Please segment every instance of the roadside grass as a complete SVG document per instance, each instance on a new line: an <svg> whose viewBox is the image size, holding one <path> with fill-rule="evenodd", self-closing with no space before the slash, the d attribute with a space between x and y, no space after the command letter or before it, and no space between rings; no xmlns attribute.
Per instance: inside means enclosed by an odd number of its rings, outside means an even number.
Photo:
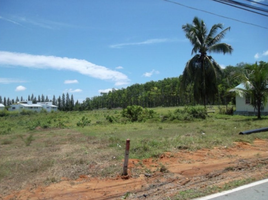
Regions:
<svg viewBox="0 0 268 200"><path fill-rule="evenodd" d="M200 188L189 189L187 190L181 191L171 200L187 200L191 199L205 196L216 193L222 192L228 190L250 183L255 181L255 179L251 178L246 178L248 179L244 179L236 180L226 183L222 186L211 186L209 185L204 188L200 189Z"/></svg>
<svg viewBox="0 0 268 200"><path fill-rule="evenodd" d="M130 139L130 158L136 158L141 159L153 157L158 158L163 152L177 152L182 149L192 151L204 148L223 147L231 147L233 143L239 141L252 143L256 138L263 139L268 139L268 132L257 133L250 135L238 135L240 131L259 128L267 126L268 117L263 117L263 120L256 120L254 116L235 116L219 114L217 107L215 107L215 113L210 113L206 119L180 120L161 122L161 120L148 120L148 122L132 122L124 121L112 123L107 120L107 116L119 117L121 110L100 110L76 112L35 113L22 115L18 114L11 114L0 118L0 193L4 195L8 193L8 191L20 189L27 184L48 184L60 181L64 178L72 180L77 178L81 175L92 177L96 176L101 177L114 177L121 174L125 143L126 139ZM178 107L172 108L159 108L151 109L158 113L159 118L169 112L175 111ZM82 126L78 125L79 122Z"/></svg>

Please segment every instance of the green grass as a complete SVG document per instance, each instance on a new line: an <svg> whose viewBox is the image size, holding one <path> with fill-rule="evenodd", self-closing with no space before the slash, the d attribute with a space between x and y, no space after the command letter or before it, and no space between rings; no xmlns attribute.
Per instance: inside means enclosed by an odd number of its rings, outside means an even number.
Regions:
<svg viewBox="0 0 268 200"><path fill-rule="evenodd" d="M174 112L179 107L169 108L153 108L159 118L145 122L133 122L123 121L115 123L110 123L105 117L112 116L119 120L120 116L120 110L100 110L77 112L35 113L29 115L11 114L0 117L0 146L1 150L0 159L0 188L7 188L3 186L8 179L10 184L9 188L16 189L25 182L29 183L42 180L44 183L51 182L58 182L63 176L72 179L78 178L82 174L93 176L115 176L121 173L121 162L124 156L124 150L126 139L130 139L130 158L144 158L157 157L164 152L175 152L184 149L191 151L204 148L212 148L216 146L223 147L230 147L237 141L253 142L255 138L264 139L268 139L268 132L257 133L249 135L239 135L239 131L254 129L263 127L267 127L268 116L256 121L256 117L244 116L232 116L219 114L217 107L215 107L215 113L210 113L206 119L181 120L161 122L160 117L170 112ZM83 126L78 126L77 123L83 122ZM49 177L44 179L40 178L40 174L44 177Z"/></svg>

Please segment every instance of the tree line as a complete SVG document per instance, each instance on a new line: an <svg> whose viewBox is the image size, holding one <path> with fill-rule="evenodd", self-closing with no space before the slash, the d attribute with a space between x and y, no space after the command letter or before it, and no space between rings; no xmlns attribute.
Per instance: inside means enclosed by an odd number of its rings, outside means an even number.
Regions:
<svg viewBox="0 0 268 200"><path fill-rule="evenodd" d="M103 93L99 96L88 98L82 103L80 105L80 110L88 110L104 108L119 108L117 107L125 108L132 105L138 105L147 108L160 107L158 106L168 107L175 106L192 105L203 104L203 100L201 99L198 100L194 98L194 91L193 84L189 84L185 90L181 89L183 83L183 79L182 74L181 76L172 78L166 78L162 80L156 81L151 81L144 84L135 84L123 89L118 90L114 89L107 93ZM229 66L222 70L222 74L217 80L217 85L218 91L212 97L208 99L208 104L229 104L230 102L235 103L235 93L229 92L229 89L233 88L239 84L240 80L234 77L233 75L239 72L243 71L245 63L240 63L235 67Z"/></svg>
<svg viewBox="0 0 268 200"><path fill-rule="evenodd" d="M107 93L102 93L98 96L87 98L82 102L75 101L73 95L74 94L64 93L56 98L54 94L51 100L48 96L42 95L34 96L34 94L30 95L25 100L23 97L12 99L0 96L0 103L3 103L6 107L19 101L32 101L33 103L40 102L52 102L52 104L58 106L58 109L62 111L81 111L86 110L101 109L105 108L109 109L116 108L126 108L127 106L136 105L146 108L150 108L162 106L166 107L203 104L203 99L199 99L194 98L194 85L189 83L186 89L182 89L183 79L183 74L178 77L166 78L162 80L147 82L143 84L134 84L126 88L112 90ZM240 63L235 66L228 66L224 69L222 69L222 73L216 80L217 92L208 99L208 104L214 105L217 104L226 105L230 103L235 104L235 92L229 92L229 90L237 86L242 82L242 78L236 76L237 74L241 74L246 68L249 65L245 63Z"/></svg>

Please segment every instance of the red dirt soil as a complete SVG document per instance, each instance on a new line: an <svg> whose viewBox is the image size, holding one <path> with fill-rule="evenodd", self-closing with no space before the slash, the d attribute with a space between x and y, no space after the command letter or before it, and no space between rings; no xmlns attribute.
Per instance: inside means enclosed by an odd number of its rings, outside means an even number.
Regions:
<svg viewBox="0 0 268 200"><path fill-rule="evenodd" d="M66 200L91 199L101 200L104 199L164 199L171 198L181 191L193 188L201 190L209 186L214 185L219 187L231 181L250 178L259 179L267 178L268 172L268 140L255 140L253 144L242 142L238 142L231 148L224 148L204 149L193 152L189 152L186 148L174 153L165 153L159 158L141 160L129 159L129 175L125 177L120 176L112 179L101 179L89 177L82 174L78 180L67 180L63 178L61 182L52 184L46 187L42 186L36 187L30 187L25 189L0 198L4 200L18 199L23 200L29 199L33 200L42 199L62 199ZM137 170L141 170L139 174L134 175Z"/></svg>

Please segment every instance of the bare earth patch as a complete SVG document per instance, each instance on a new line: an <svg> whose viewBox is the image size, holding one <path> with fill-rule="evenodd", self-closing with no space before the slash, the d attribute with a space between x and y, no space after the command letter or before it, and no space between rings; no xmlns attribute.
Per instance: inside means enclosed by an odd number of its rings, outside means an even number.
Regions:
<svg viewBox="0 0 268 200"><path fill-rule="evenodd" d="M238 142L231 148L225 148L203 149L195 152L191 152L186 149L182 148L176 152L166 153L157 158L141 160L129 159L129 176L125 177L120 176L112 178L102 178L81 174L79 179L75 180L69 180L63 177L60 182L50 184L49 186L43 186L35 185L25 186L23 190L10 193L8 196L0 196L0 199L6 200L10 199L33 199L63 199L67 200L82 199L155 199L171 199L176 197L180 192L192 189L200 193L212 186L223 187L227 183L236 180L248 179L257 180L268 177L268 140L256 140L251 144L243 142ZM94 163L88 166L88 170L101 166Z"/></svg>

